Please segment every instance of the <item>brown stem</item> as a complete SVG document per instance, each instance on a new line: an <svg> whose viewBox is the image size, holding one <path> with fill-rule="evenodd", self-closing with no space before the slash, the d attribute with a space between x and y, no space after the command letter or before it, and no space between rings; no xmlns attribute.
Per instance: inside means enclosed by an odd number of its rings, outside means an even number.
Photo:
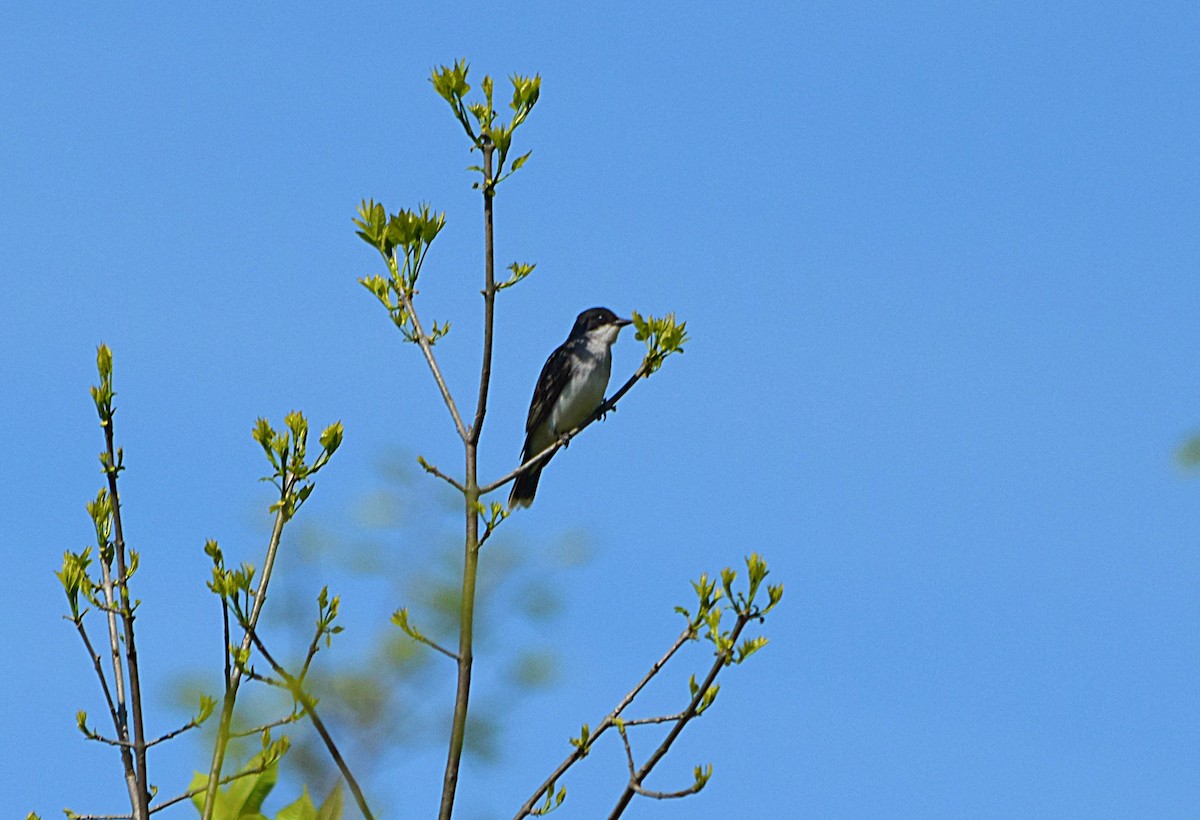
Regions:
<svg viewBox="0 0 1200 820"><path fill-rule="evenodd" d="M481 140L481 149L483 153L485 182L483 186L485 246L485 287L483 293L485 304L483 349L481 371L476 414L470 430L469 443L478 444L487 408L491 373L494 326L494 302L496 290L494 275L494 242L493 219L494 182L492 176L494 145L486 135Z"/></svg>
<svg viewBox="0 0 1200 820"><path fill-rule="evenodd" d="M123 729L116 705L112 697L108 683L103 671L101 655L95 650L83 625L82 615L72 619L82 639L89 657L93 662L94 667L100 682L101 688L113 721L115 730L119 737L123 735Z"/></svg>
<svg viewBox="0 0 1200 820"><path fill-rule="evenodd" d="M410 294L402 291L400 295L401 300L412 321L417 342L424 355L441 393L443 400L452 416L456 429L462 439L466 442L469 437L469 432L462 420L455 402L443 377L438 365L428 338L425 333L418 317Z"/></svg>
<svg viewBox="0 0 1200 820"><path fill-rule="evenodd" d="M641 681L620 701L616 707L596 728L591 734L587 746L591 745L598 737L614 725L616 720L649 682L687 641L695 637L697 626L690 623L668 650L651 668ZM541 798L568 769L587 754L587 747L576 747L527 800L515 816L513 820L519 820L530 815Z"/></svg>
<svg viewBox="0 0 1200 820"><path fill-rule="evenodd" d="M129 676L129 695L133 721L133 752L136 764L137 778L136 800L133 805L134 818L148 818L150 798L139 669L134 630L134 616L130 601L119 493L117 485L118 475L118 464L114 444L113 420L110 416L104 424L107 459L106 472L112 509L114 536L113 549L117 566L116 586L120 595L120 612L125 641L125 658Z"/></svg>
<svg viewBox="0 0 1200 820"><path fill-rule="evenodd" d="M363 816L369 820L374 818L360 787L315 708L315 700L304 691L302 681L289 673L278 663L268 651L252 627L247 630L255 646L283 681L282 686L302 705L351 791Z"/></svg>
<svg viewBox="0 0 1200 820"><path fill-rule="evenodd" d="M733 652L738 638L745 626L752 618L752 614L748 612L740 613L728 639L729 648L718 653L716 658L706 677L697 689L688 707L679 718L666 737L659 746L631 778L608 820L614 820L621 815L645 779L669 749L688 723L696 716L700 703Z"/></svg>

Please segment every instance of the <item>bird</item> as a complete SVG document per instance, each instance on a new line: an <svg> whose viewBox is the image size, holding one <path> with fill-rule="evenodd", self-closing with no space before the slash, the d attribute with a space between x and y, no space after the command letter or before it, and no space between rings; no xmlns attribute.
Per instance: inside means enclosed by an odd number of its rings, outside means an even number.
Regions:
<svg viewBox="0 0 1200 820"><path fill-rule="evenodd" d="M623 327L631 324L631 320L620 318L608 308L594 307L579 314L566 341L552 353L541 370L532 399L526 423L526 435L521 455L521 465L537 455L587 419L603 402L611 371L611 349ZM517 506L529 507L533 502L541 472L551 458L552 454L516 477L509 498L509 510Z"/></svg>

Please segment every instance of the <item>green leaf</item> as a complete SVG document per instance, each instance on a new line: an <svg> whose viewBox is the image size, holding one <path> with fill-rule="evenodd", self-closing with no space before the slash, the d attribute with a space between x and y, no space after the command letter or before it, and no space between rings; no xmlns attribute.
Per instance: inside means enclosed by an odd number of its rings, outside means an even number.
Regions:
<svg viewBox="0 0 1200 820"><path fill-rule="evenodd" d="M344 429L341 421L338 421L325 428L320 437L320 443L325 450L331 455L337 450L343 439L344 433Z"/></svg>
<svg viewBox="0 0 1200 820"><path fill-rule="evenodd" d="M317 820L317 810L311 799L306 785L304 785L300 796L297 800L280 810L276 816L276 820Z"/></svg>
<svg viewBox="0 0 1200 820"><path fill-rule="evenodd" d="M195 720L196 724L204 723L213 712L216 704L215 699L207 695L200 695L200 708Z"/></svg>
<svg viewBox="0 0 1200 820"><path fill-rule="evenodd" d="M262 804L275 785L278 774L278 765L271 765L261 772L236 779L217 791L213 815L218 820L268 820L261 812ZM187 790L202 789L191 798L198 811L203 811L205 794L203 790L208 782L208 774L196 772ZM247 771L259 766L261 755L257 755L242 770Z"/></svg>
<svg viewBox="0 0 1200 820"><path fill-rule="evenodd" d="M344 809L344 797L340 781L334 787L326 799L322 804L317 815L317 820L342 820Z"/></svg>

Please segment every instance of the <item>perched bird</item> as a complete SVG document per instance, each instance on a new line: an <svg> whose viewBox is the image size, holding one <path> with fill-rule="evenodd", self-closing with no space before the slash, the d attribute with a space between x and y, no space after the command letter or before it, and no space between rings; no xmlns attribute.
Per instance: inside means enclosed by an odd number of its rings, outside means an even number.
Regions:
<svg viewBox="0 0 1200 820"><path fill-rule="evenodd" d="M550 355L539 376L526 422L526 436L521 457L522 464L550 446L563 435L585 421L603 402L611 371L611 349L622 327L631 324L630 320L618 318L610 309L597 307L580 313L566 341ZM509 509L519 505L529 507L533 501L542 469L550 461L549 456L515 479L509 499Z"/></svg>

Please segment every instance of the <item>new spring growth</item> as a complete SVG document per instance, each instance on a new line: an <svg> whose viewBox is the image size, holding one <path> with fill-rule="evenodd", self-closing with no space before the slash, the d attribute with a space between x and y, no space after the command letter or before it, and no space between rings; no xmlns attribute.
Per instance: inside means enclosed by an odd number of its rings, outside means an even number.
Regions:
<svg viewBox="0 0 1200 820"><path fill-rule="evenodd" d="M111 350L103 342L97 349L97 368L101 383L89 389L96 407L102 428L106 429L106 436L111 436L111 423L115 410L113 399L116 395L113 389ZM117 448L115 464L107 449L99 454L103 471L110 475L119 474L123 469L123 449Z"/></svg>
<svg viewBox="0 0 1200 820"><path fill-rule="evenodd" d="M332 636L343 632L343 627L333 625L334 621L339 615L340 596L328 597L328 586L324 586L319 594L318 599L318 605L319 609L317 622L318 640L323 636L327 649L331 644Z"/></svg>
<svg viewBox="0 0 1200 820"><path fill-rule="evenodd" d="M546 789L544 799L540 806L532 809L529 813L533 816L543 816L548 814L561 806L567 795L567 790L566 786L559 787L555 792L557 781L551 780Z"/></svg>
<svg viewBox="0 0 1200 820"><path fill-rule="evenodd" d="M496 287L497 291L505 289L514 285L526 278L536 267L536 263L520 263L515 261L506 268L512 272L512 276L504 282L498 284Z"/></svg>
<svg viewBox="0 0 1200 820"><path fill-rule="evenodd" d="M112 354L108 346L102 343L97 349L97 367L100 378L100 385L89 388L95 404L102 426L106 426L111 420L113 413L112 401L115 394L112 384Z"/></svg>
<svg viewBox="0 0 1200 820"><path fill-rule="evenodd" d="M88 572L91 562L91 546L78 553L64 551L62 568L56 574L68 599L72 620L78 622L84 613L80 610L79 599L81 595L89 602L95 603L95 585Z"/></svg>
<svg viewBox="0 0 1200 820"><path fill-rule="evenodd" d="M527 152L514 160L508 173L504 173L505 164L511 147L513 134L525 121L540 97L540 74L532 77L514 74L508 78L514 90L509 106L513 113L507 125L496 123L497 115L494 105L494 85L491 76L485 76L480 84L485 99L469 102L465 99L472 87L467 81L469 66L465 60L456 60L453 66L440 66L431 72L431 82L439 95L447 102L475 148L484 149L489 142L498 151L498 157L493 178L489 179L483 166L469 166L468 170L480 173L481 180L473 184L474 188L484 188L487 193L493 193L497 185L525 164L532 152Z"/></svg>
<svg viewBox="0 0 1200 820"><path fill-rule="evenodd" d="M643 316L635 311L631 314L635 329L635 338L646 343L648 350L642 365L645 375L652 374L660 368L664 360L672 353L684 353L683 344L689 340L686 330L686 322L677 322L673 312L661 317Z"/></svg>
<svg viewBox="0 0 1200 820"><path fill-rule="evenodd" d="M217 791L214 817L222 818L245 817L264 817L261 812L262 804L274 787L278 774L278 764L290 747L290 739L284 734L277 740L272 740L269 729L262 733L262 748L231 778L232 782ZM196 772L187 789L198 812L203 813L206 789L209 779L208 773ZM310 817L306 814L294 815L289 807L282 810L279 815ZM321 817L341 815L321 813ZM311 816L319 816L314 812Z"/></svg>
<svg viewBox="0 0 1200 820"><path fill-rule="evenodd" d="M271 511L284 510L286 519L290 519L311 494L314 486L310 481L311 477L324 467L341 444L344 433L342 422L336 422L325 428L319 439L322 449L317 458L310 463L307 459L308 422L301 412L293 411L284 418L285 429L277 430L264 418L258 418L252 432L254 438L261 446L273 468L273 474L262 479L273 483L280 491L280 500L271 506Z"/></svg>
<svg viewBox="0 0 1200 820"><path fill-rule="evenodd" d="M364 200L358 208L358 217L353 220L358 229L356 234L379 252L388 266L388 278L376 275L359 278L359 282L378 299L408 342L418 342L416 325L412 316L412 300L416 293L416 285L429 248L445 224L445 212L435 213L427 202L412 210L402 210L389 215L384 206L371 200ZM428 337L431 343L445 335L451 326L447 323L440 325L435 321ZM396 251L402 252L402 261Z"/></svg>
<svg viewBox="0 0 1200 820"><path fill-rule="evenodd" d="M231 570L226 568L223 554L216 540L209 539L203 549L212 561L212 580L206 583L210 590L232 606L237 613L244 612L249 609L255 591L253 585L256 569L251 563L244 562L236 569Z"/></svg>
<svg viewBox="0 0 1200 820"><path fill-rule="evenodd" d="M755 553L746 558L748 584L745 592L733 590L738 573L728 567L721 571L721 589L716 590L716 597L725 599L740 621L761 620L781 601L784 585L767 585L768 599L766 605L762 605L757 601L762 584L769 572L766 564L759 554ZM743 640L736 648L731 638L731 630L721 630L722 607L713 604L704 619L707 639L714 644L725 665L739 664L767 644L767 638L760 636ZM703 588L709 595L714 594L710 585ZM706 583L706 579L702 577L702 583Z"/></svg>

